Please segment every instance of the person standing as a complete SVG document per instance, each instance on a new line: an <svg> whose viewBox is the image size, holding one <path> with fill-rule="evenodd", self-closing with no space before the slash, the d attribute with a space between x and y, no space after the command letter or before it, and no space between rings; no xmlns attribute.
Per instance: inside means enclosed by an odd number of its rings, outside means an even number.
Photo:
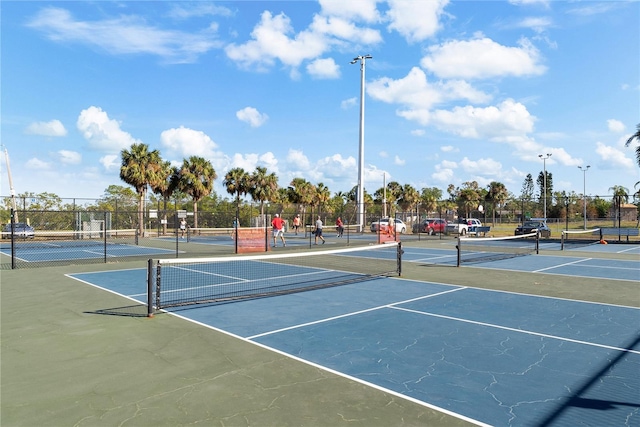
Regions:
<svg viewBox="0 0 640 427"><path fill-rule="evenodd" d="M321 219L318 215L315 225L315 244L317 245L318 238L322 239L322 244L324 244L325 240L323 236L322 237L323 223Z"/></svg>
<svg viewBox="0 0 640 427"><path fill-rule="evenodd" d="M272 221L273 233L273 242L274 242L273 246L277 248L277 237L279 236L282 242L283 246L286 246L284 235L284 219L280 218L279 214L275 214Z"/></svg>
<svg viewBox="0 0 640 427"><path fill-rule="evenodd" d="M180 222L181 237L182 238L184 239L184 235L187 227L187 223L185 218L182 218Z"/></svg>
<svg viewBox="0 0 640 427"><path fill-rule="evenodd" d="M344 226L340 216L338 217L336 221L336 222L337 237L341 237L343 236Z"/></svg>
<svg viewBox="0 0 640 427"><path fill-rule="evenodd" d="M293 222L293 227L296 235L298 234L298 230L300 226L300 215L298 214L294 217Z"/></svg>

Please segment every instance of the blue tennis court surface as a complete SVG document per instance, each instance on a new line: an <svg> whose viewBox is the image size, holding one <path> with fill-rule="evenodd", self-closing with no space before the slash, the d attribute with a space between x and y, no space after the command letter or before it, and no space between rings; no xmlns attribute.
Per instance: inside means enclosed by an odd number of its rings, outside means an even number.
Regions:
<svg viewBox="0 0 640 427"><path fill-rule="evenodd" d="M225 304L173 309L174 314L361 382L480 425L530 426L535 425L640 425L640 309L635 308L486 290L453 285L388 278L380 278L344 286ZM74 274L74 278L142 302L146 302L146 269ZM405 261L416 262L435 255L421 249L405 248ZM609 265L594 262L590 268L582 268L582 275L599 278ZM279 276L300 274L299 267L280 266ZM541 256L519 257L519 264L531 265ZM566 268L567 257L556 257L556 269ZM612 268L616 270L634 267L623 263ZM542 268L535 264L528 272ZM265 271L262 264L255 272ZM629 280L624 274L617 280Z"/></svg>
<svg viewBox="0 0 640 427"><path fill-rule="evenodd" d="M41 262L65 260L98 259L105 257L105 248L104 244L99 242L93 245L72 246L71 244L67 245L62 245L58 242L55 244L51 244L47 246L40 244L31 248L27 245L21 245L16 252L16 259L25 262ZM175 253L175 249L171 250L159 248L146 247L132 244L106 244L106 257L113 257L142 256L151 256L171 253ZM6 247L0 248L0 254L11 258L11 249Z"/></svg>

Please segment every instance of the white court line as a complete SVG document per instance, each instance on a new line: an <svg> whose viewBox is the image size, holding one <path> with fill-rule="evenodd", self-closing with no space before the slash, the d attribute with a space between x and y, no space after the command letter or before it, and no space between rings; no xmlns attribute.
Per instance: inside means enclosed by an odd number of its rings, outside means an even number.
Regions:
<svg viewBox="0 0 640 427"><path fill-rule="evenodd" d="M636 250L640 249L640 246L636 246L623 250L614 252L617 253L624 253L629 251Z"/></svg>
<svg viewBox="0 0 640 427"><path fill-rule="evenodd" d="M555 339L563 341L570 342L612 350L636 354L640 355L640 351L622 348L578 340L530 331L503 326L470 320L449 316L431 313L410 309L399 307L388 307L397 310L409 312L426 316L435 317L483 326L531 335L547 338Z"/></svg>
<svg viewBox="0 0 640 427"><path fill-rule="evenodd" d="M584 258L586 259L581 259L579 260L553 266L537 270L531 271L535 273L540 272L557 268L574 264L580 263L586 261L594 259L592 258Z"/></svg>
<svg viewBox="0 0 640 427"><path fill-rule="evenodd" d="M467 287L461 287L429 295L414 298L371 308L354 312L344 314L314 321L296 325L267 332L248 337L246 338L249 340L286 331L317 324L323 323L342 318L358 315L364 313L392 307L397 304L402 304L433 297L465 289Z"/></svg>

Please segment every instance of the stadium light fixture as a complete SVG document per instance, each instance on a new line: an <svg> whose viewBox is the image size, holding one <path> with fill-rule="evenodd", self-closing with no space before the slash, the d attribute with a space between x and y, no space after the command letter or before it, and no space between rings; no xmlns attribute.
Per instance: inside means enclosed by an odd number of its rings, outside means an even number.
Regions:
<svg viewBox="0 0 640 427"><path fill-rule="evenodd" d="M542 154L541 153L538 157L542 159L543 161L543 180L544 202L544 217L546 223L547 215L547 200L546 169L546 160L550 158L552 155L551 153L547 153L546 156Z"/></svg>
<svg viewBox="0 0 640 427"><path fill-rule="evenodd" d="M587 228L587 216L586 211L587 213L586 206L587 201L586 198L586 173L589 168L590 168L590 164L585 167L579 166L578 167L583 173L583 210L584 226L584 230L588 229Z"/></svg>
<svg viewBox="0 0 640 427"><path fill-rule="evenodd" d="M360 62L361 66L360 110L359 133L359 152L358 175L357 199L358 221L358 225L359 231L363 231L365 226L364 209L364 109L365 75L366 59L372 59L371 54L356 56L350 63L353 64Z"/></svg>

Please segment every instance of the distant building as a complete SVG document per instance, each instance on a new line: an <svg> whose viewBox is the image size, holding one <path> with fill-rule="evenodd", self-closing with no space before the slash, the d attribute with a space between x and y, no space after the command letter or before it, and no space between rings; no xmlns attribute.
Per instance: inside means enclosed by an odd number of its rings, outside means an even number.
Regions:
<svg viewBox="0 0 640 427"><path fill-rule="evenodd" d="M620 207L620 221L636 221L638 218L638 209L636 205L628 203L623 203ZM609 217L617 221L618 217L617 216L617 211L616 206L612 206L609 211Z"/></svg>

